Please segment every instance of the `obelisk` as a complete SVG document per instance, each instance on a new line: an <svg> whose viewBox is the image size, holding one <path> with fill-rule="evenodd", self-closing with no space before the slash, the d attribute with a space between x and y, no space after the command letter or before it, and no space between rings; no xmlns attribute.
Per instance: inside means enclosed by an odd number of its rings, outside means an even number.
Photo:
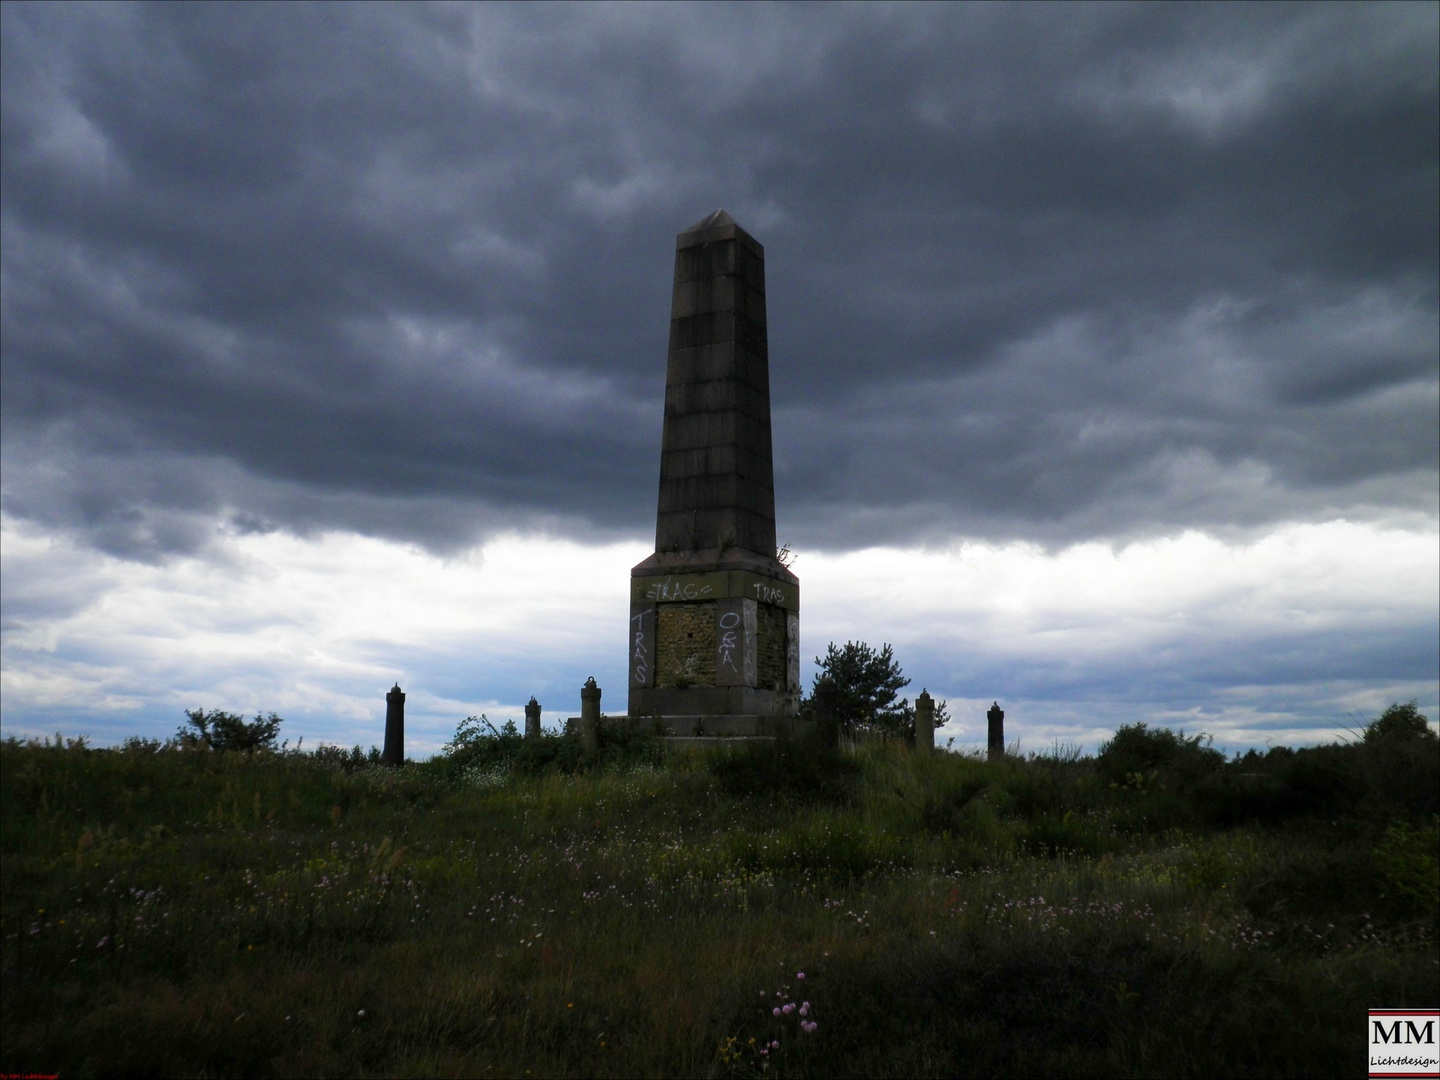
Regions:
<svg viewBox="0 0 1440 1080"><path fill-rule="evenodd" d="M763 247L721 209L677 236L660 473L655 553L632 569L629 645L629 716L662 718L672 736L774 734L791 730L799 696L799 579L777 560L775 527Z"/></svg>

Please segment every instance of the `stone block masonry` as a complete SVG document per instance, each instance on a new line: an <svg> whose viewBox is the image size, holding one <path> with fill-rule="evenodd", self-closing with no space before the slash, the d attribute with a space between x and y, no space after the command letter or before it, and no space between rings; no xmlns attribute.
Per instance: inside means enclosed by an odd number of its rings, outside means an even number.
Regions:
<svg viewBox="0 0 1440 1080"><path fill-rule="evenodd" d="M775 535L763 248L721 210L677 237L656 538L656 553L707 551L735 547L773 558Z"/></svg>
<svg viewBox="0 0 1440 1080"><path fill-rule="evenodd" d="M782 693L787 691L787 615L784 609L762 603L758 607L756 660L757 668L756 686Z"/></svg>
<svg viewBox="0 0 1440 1080"><path fill-rule="evenodd" d="M655 656L656 685L679 688L694 685L714 685L716 674L716 604L712 602L664 604L657 608Z"/></svg>

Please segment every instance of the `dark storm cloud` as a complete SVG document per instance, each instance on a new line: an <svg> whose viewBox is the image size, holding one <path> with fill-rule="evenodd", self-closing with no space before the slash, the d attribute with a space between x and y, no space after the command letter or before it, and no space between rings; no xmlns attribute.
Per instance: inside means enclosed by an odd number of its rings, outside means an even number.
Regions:
<svg viewBox="0 0 1440 1080"><path fill-rule="evenodd" d="M214 530L350 528L449 548L500 528L538 528L587 536L648 532L653 514L673 233L722 204L767 245L780 532L810 546L938 539L955 533L1059 542L1196 526L1221 529L1332 516L1435 515L1437 458L1437 10L1436 6L727 7L28 6L3 7L3 397L6 512L146 560L203 546Z"/></svg>

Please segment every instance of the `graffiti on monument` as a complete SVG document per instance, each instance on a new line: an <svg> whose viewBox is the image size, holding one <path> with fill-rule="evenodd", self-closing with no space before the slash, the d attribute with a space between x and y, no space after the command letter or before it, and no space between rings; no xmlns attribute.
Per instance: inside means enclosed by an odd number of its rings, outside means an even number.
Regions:
<svg viewBox="0 0 1440 1080"><path fill-rule="evenodd" d="M782 588L770 586L760 582L753 582L752 587L756 600L775 605L784 605L786 601L785 593Z"/></svg>
<svg viewBox="0 0 1440 1080"><path fill-rule="evenodd" d="M757 602L749 599L742 601L742 612L744 647L742 656L744 685L752 687L756 685L757 677L757 650L756 646L757 626Z"/></svg>
<svg viewBox="0 0 1440 1080"><path fill-rule="evenodd" d="M655 601L698 600L713 597L714 589L711 584L692 581L676 581L667 576L663 581L652 583L646 591L645 599Z"/></svg>
<svg viewBox="0 0 1440 1080"><path fill-rule="evenodd" d="M673 602L701 602L743 598L791 610L798 610L798 588L793 584L761 577L747 571L729 571L633 578L631 585L631 603L638 604Z"/></svg>
<svg viewBox="0 0 1440 1080"><path fill-rule="evenodd" d="M718 659L720 666L738 674L739 670L735 663L735 654L740 648L739 636L742 619L740 612L732 610L721 612L718 619L719 638L718 649Z"/></svg>
<svg viewBox="0 0 1440 1080"><path fill-rule="evenodd" d="M800 690L800 659L798 615L794 613L787 613L786 622L786 670L787 692L797 694Z"/></svg>
<svg viewBox="0 0 1440 1080"><path fill-rule="evenodd" d="M653 642L654 607L646 607L631 616L630 681L631 687L646 687L650 686L651 662Z"/></svg>

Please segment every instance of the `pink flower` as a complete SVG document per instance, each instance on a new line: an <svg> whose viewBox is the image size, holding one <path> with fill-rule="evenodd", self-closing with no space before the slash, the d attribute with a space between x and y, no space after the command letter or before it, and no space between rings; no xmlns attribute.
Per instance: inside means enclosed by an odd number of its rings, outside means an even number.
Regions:
<svg viewBox="0 0 1440 1080"><path fill-rule="evenodd" d="M781 1011L786 1015L787 1015L793 1011L795 1007L793 1003L788 1003L783 1006Z"/></svg>
<svg viewBox="0 0 1440 1080"><path fill-rule="evenodd" d="M779 1040L772 1040L771 1045L770 1043L771 1048L778 1049L780 1045Z"/></svg>
<svg viewBox="0 0 1440 1080"><path fill-rule="evenodd" d="M813 1033L819 1025L815 1022L811 1021L802 1021L801 1026L806 1033Z"/></svg>
<svg viewBox="0 0 1440 1080"><path fill-rule="evenodd" d="M775 1007L772 1011L772 1015L777 1017L781 1016L781 1010L779 1007Z"/></svg>
<svg viewBox="0 0 1440 1080"><path fill-rule="evenodd" d="M803 980L805 977L805 972L799 972L796 976L797 979Z"/></svg>
<svg viewBox="0 0 1440 1080"><path fill-rule="evenodd" d="M808 1015L810 1007L808 1002L804 1002L800 1007L799 1012L802 1017Z"/></svg>

